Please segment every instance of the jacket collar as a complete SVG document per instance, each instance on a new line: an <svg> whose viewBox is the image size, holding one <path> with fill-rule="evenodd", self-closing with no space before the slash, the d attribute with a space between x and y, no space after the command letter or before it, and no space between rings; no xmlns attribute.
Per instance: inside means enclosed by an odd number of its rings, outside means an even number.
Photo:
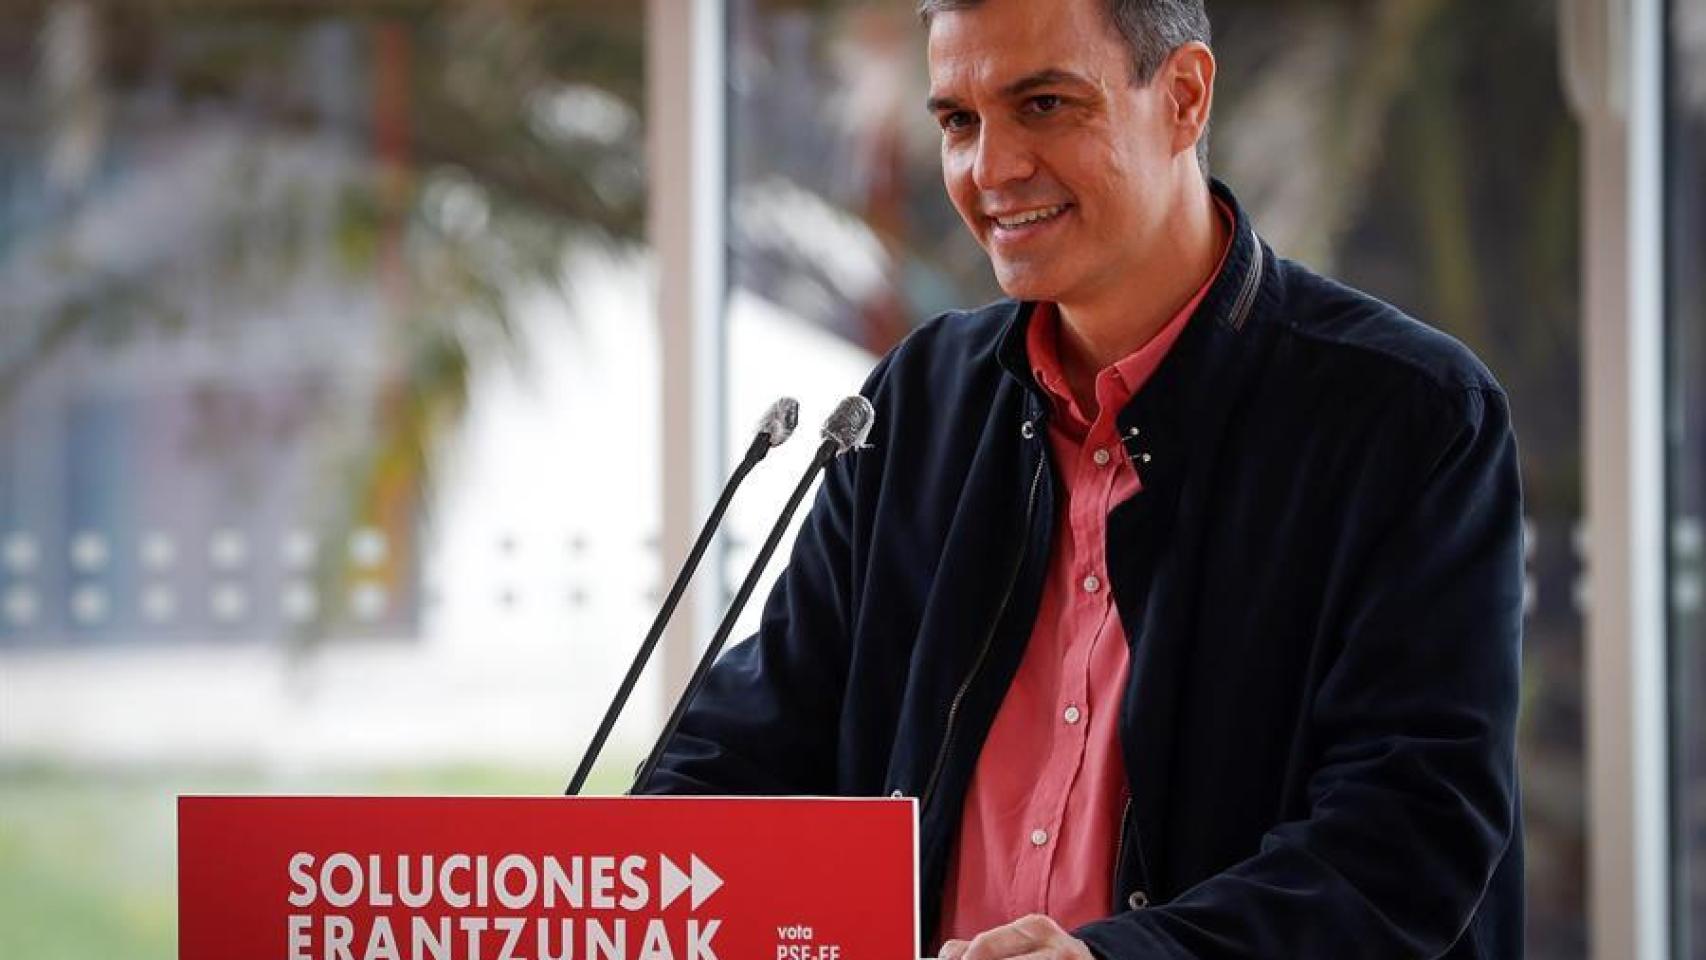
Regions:
<svg viewBox="0 0 1706 960"><path fill-rule="evenodd" d="M1253 319L1262 316L1275 297L1273 255L1260 239L1246 213L1230 189L1221 180L1210 181L1211 192L1230 209L1234 217L1233 238L1222 269L1194 314L1175 349L1185 346L1185 341L1201 340L1207 331L1199 329L1210 326L1233 335L1242 333ZM1023 384L1037 401L1047 404L1041 388L1035 381L1026 347L1028 327L1037 307L1035 302L1019 302L1003 331L996 356L1004 370Z"/></svg>

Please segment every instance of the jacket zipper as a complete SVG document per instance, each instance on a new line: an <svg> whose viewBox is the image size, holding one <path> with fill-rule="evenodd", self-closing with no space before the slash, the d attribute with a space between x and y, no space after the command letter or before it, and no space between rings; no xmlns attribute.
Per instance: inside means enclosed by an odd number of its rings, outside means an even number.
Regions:
<svg viewBox="0 0 1706 960"><path fill-rule="evenodd" d="M1133 800L1132 796L1128 792L1123 806L1116 848L1112 885L1116 899L1120 897L1119 882L1127 838L1128 827Z"/></svg>
<svg viewBox="0 0 1706 960"><path fill-rule="evenodd" d="M953 739L960 706L971 685L981 670L998 632L1025 561L1038 492L1047 457L1039 454L1039 461L1033 478L1026 510L1024 527L1026 536L1019 549L1018 556L992 625L970 670L951 701L943 740L934 766L920 799L920 811L927 809L936 789Z"/></svg>

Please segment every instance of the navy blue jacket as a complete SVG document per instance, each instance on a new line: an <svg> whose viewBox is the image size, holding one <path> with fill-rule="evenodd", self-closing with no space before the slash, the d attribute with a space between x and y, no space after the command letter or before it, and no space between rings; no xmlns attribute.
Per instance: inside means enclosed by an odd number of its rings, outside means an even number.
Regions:
<svg viewBox="0 0 1706 960"><path fill-rule="evenodd" d="M1127 456L1137 458L1145 489L1109 516L1107 572L1132 655L1119 729L1130 790L1108 918L1073 931L1104 958L1519 958L1522 953L1522 853L1514 753L1523 580L1518 466L1505 394L1465 347L1376 300L1273 256L1222 185L1215 186L1238 217L1231 253L1212 288L1161 367L1117 417ZM878 413L869 449L839 460L828 473L755 636L725 654L670 745L652 789L682 793L918 796L920 803L923 930L932 943L965 793L988 729L1019 663L1038 608L1059 496L1044 432L1050 409L1024 354L1030 305L1002 302L974 312L947 314L919 329L879 364L865 388Z"/></svg>

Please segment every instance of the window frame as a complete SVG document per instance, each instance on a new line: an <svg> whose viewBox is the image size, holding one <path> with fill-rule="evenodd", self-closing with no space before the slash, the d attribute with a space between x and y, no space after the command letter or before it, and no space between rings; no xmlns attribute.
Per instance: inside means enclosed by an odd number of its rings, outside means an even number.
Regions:
<svg viewBox="0 0 1706 960"><path fill-rule="evenodd" d="M1586 707L1590 952L1593 957L1664 960L1673 954L1670 792L1669 677L1665 584L1664 323L1663 0L1565 0L1559 11L1564 87L1583 129L1582 197L1584 465L1586 504Z"/></svg>

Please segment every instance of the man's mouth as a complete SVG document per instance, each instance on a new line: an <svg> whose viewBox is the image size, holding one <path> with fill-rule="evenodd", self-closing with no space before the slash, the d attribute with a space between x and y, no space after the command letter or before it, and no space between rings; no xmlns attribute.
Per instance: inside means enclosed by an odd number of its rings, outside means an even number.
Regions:
<svg viewBox="0 0 1706 960"><path fill-rule="evenodd" d="M1058 204L1050 206L1034 208L1009 214L992 216L991 218L999 229L1013 230L1054 219L1070 208L1071 204Z"/></svg>

